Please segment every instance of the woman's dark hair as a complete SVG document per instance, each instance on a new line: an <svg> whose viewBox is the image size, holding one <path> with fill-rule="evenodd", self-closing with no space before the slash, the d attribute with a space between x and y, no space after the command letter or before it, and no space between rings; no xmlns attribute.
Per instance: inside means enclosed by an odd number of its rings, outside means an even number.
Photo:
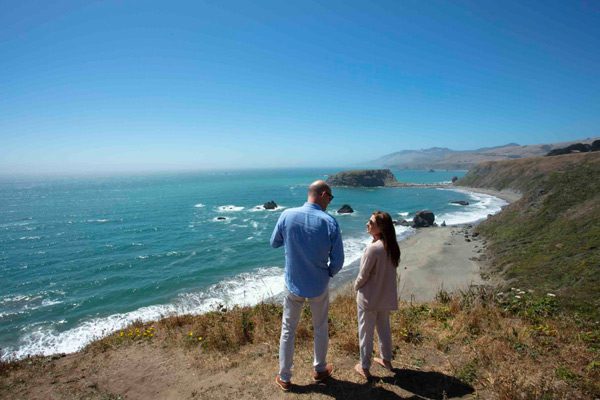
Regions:
<svg viewBox="0 0 600 400"><path fill-rule="evenodd" d="M396 239L396 233L392 218L388 213L380 211L373 212L373 214L377 226L381 232L381 236L380 238L383 242L388 256L396 268L399 265L400 257L400 249Z"/></svg>

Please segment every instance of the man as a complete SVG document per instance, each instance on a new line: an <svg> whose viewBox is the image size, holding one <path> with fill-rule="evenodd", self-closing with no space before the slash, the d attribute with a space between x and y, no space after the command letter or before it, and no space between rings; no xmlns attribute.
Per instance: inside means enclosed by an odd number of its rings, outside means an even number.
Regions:
<svg viewBox="0 0 600 400"><path fill-rule="evenodd" d="M287 289L285 293L279 356L280 369L275 381L285 391L290 390L291 384L295 334L304 302L308 299L311 309L314 332L314 367L313 380L322 381L329 377L333 370L333 365L326 363L328 340L329 279L339 272L343 265L344 259L342 240L340 230L336 220L324 211L334 197L329 186L321 179L309 185L307 202L301 207L285 210L281 215L273 232L270 243L275 248L285 245L285 281Z"/></svg>

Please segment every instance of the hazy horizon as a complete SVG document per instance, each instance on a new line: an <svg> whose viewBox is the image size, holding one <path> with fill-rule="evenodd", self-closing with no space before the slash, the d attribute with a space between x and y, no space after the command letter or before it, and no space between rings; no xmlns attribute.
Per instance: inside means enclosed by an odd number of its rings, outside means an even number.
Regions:
<svg viewBox="0 0 600 400"><path fill-rule="evenodd" d="M510 2L497 3L399 2L237 2L128 3L107 1L90 3L28 3L2 2L0 25L0 175L55 175L128 173L265 168L301 168L325 165L342 167L363 164L395 151L436 147L467 150L515 142L522 145L565 142L600 136L600 4L591 2L549 4Z"/></svg>

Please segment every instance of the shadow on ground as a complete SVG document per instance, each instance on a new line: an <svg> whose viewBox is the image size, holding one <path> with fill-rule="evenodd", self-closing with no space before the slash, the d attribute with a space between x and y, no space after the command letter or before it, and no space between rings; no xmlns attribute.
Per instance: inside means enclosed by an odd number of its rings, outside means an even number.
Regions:
<svg viewBox="0 0 600 400"><path fill-rule="evenodd" d="M474 389L470 386L453 377L436 372L425 372L406 369L393 369L394 376L379 377L375 376L368 382L358 383L329 378L326 383L316 383L305 385L292 385L291 392L300 394L305 393L319 393L337 399L356 399L373 398L382 399L415 400L433 399L437 400L457 398L473 393ZM387 389L372 384L381 381L394 385L413 394L408 397L403 397Z"/></svg>
<svg viewBox="0 0 600 400"><path fill-rule="evenodd" d="M446 398L450 399L452 398L461 397L474 392L473 388L465 383L454 377L437 372L431 371L419 371L407 369L401 369L393 369L394 375L380 378L385 382L399 387L416 395L430 399L441 400Z"/></svg>
<svg viewBox="0 0 600 400"><path fill-rule="evenodd" d="M384 399L407 400L419 400L422 398L413 396L408 398L399 396L398 394L383 388L374 386L368 382L362 384L340 380L331 377L324 383L314 383L302 386L298 385L293 385L290 391L294 393L302 394L317 393L329 396L335 399L362 399L369 398Z"/></svg>

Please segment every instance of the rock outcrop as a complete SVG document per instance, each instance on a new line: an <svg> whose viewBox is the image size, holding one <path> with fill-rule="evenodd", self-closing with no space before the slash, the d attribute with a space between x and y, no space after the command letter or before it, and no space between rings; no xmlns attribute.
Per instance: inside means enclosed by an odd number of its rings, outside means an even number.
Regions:
<svg viewBox="0 0 600 400"><path fill-rule="evenodd" d="M346 204L345 204L339 209L338 209L337 213L340 214L346 214L353 213L354 211L350 205Z"/></svg>
<svg viewBox="0 0 600 400"><path fill-rule="evenodd" d="M455 201L450 201L451 204L456 204L460 205L465 206L469 205L469 202L467 201L462 200L459 200Z"/></svg>
<svg viewBox="0 0 600 400"><path fill-rule="evenodd" d="M575 153L581 153L593 151L600 151L600 140L596 140L591 144L583 143L579 143L573 144L567 147L554 149L547 153L546 156L552 156L568 154Z"/></svg>
<svg viewBox="0 0 600 400"><path fill-rule="evenodd" d="M263 207L268 210L276 209L277 208L277 204L273 201L272 200L263 204Z"/></svg>
<svg viewBox="0 0 600 400"><path fill-rule="evenodd" d="M435 217L433 212L428 210L420 210L422 211L418 211L413 219L413 227L425 227L434 226Z"/></svg>
<svg viewBox="0 0 600 400"><path fill-rule="evenodd" d="M399 184L392 172L388 169L378 169L374 170L358 170L344 171L331 176L327 179L327 183L331 186L371 187L396 186Z"/></svg>

